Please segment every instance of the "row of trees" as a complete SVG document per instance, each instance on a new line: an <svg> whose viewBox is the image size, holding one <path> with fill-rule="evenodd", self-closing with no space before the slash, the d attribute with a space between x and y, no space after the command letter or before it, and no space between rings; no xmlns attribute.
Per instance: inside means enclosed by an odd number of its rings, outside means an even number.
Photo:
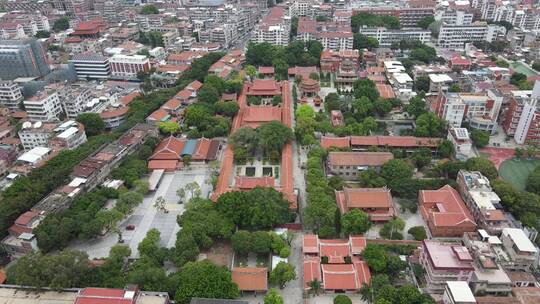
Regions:
<svg viewBox="0 0 540 304"><path fill-rule="evenodd" d="M147 171L146 160L158 141L154 139L148 139L138 150L113 171L113 177L123 179L128 187L133 187L135 191L120 193L116 190L108 188L100 188L79 196L75 199L68 210L48 215L35 230L39 248L44 252L48 252L65 248L71 240L76 239L88 240L116 227L116 223L120 220L136 206L142 202L143 196L148 190L148 183L138 179ZM109 199L118 199L115 207L110 210L102 210Z"/></svg>
<svg viewBox="0 0 540 304"><path fill-rule="evenodd" d="M259 231L251 232L244 230L240 230L235 232L231 239L232 246L235 252L239 254L247 254L251 252L261 254L267 254L271 252L283 258L287 258L290 254L290 243L292 240L292 234L288 234L284 236L274 233L270 233L266 231Z"/></svg>
<svg viewBox="0 0 540 304"><path fill-rule="evenodd" d="M396 29L400 28L400 24L399 19L393 16L383 15L385 16L376 15L365 12L361 12L356 14L351 17L351 25L353 33L357 33L361 26L376 27L384 27L392 29Z"/></svg>
<svg viewBox="0 0 540 304"><path fill-rule="evenodd" d="M319 41L311 40L306 42L300 41L294 41L290 43L285 47L272 45L268 43L252 43L248 44L246 54L246 64L256 66L274 66L276 77L279 79L286 79L288 74L288 68L296 66L318 66L320 61L320 56L323 49L322 45Z"/></svg>

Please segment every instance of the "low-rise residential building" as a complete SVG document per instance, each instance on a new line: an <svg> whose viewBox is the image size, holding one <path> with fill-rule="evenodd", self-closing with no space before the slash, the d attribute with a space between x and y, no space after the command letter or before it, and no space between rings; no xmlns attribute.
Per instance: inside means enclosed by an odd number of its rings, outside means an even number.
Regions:
<svg viewBox="0 0 540 304"><path fill-rule="evenodd" d="M366 262L361 259L361 254L366 246L366 239L361 236L351 236L347 239L332 239L334 240L321 239L316 235L304 235L302 250L304 260L303 265L303 285L305 292L311 289L310 282L317 280L322 283L322 289L326 292L356 292L371 280L371 274L369 268ZM350 262L346 261L350 258Z"/></svg>
<svg viewBox="0 0 540 304"><path fill-rule="evenodd" d="M529 271L531 267L538 264L539 250L527 236L522 229L514 228L504 228L502 231L501 238L502 244L510 259L503 264L503 266L508 269Z"/></svg>
<svg viewBox="0 0 540 304"><path fill-rule="evenodd" d="M435 113L441 118L447 121L453 126L459 128L464 120L468 122L471 128L481 130L493 134L497 131L498 126L497 122L503 101L503 96L491 95L484 93L458 93L446 92L438 95L435 106Z"/></svg>
<svg viewBox="0 0 540 304"><path fill-rule="evenodd" d="M170 300L167 292L145 291L141 291L137 288L129 289L124 289L96 288L89 287L79 290L79 291L73 304L88 304L92 303L99 304L113 303L124 304L146 304L150 303L155 304L169 304Z"/></svg>
<svg viewBox="0 0 540 304"><path fill-rule="evenodd" d="M303 41L316 40L322 43L324 49L328 49L337 51L342 50L353 50L353 34L349 23L331 22L320 22L301 17L298 22L297 39Z"/></svg>
<svg viewBox="0 0 540 304"><path fill-rule="evenodd" d="M335 191L336 202L342 215L353 209L358 209L368 214L371 221L378 222L390 221L395 215L395 211L393 205L392 197L389 189L385 188L344 188L343 190Z"/></svg>
<svg viewBox="0 0 540 304"><path fill-rule="evenodd" d="M58 117L62 111L61 105L58 93L52 90L45 90L37 93L33 96L24 100L23 103L29 119L33 121L41 121L45 122L50 121L58 121Z"/></svg>
<svg viewBox="0 0 540 304"><path fill-rule="evenodd" d="M357 180L360 173L366 170L371 169L378 171L386 162L394 158L392 153L388 152L329 152L328 157L328 165L327 165L330 174L339 176L347 180Z"/></svg>
<svg viewBox="0 0 540 304"><path fill-rule="evenodd" d="M22 91L20 86L14 82L10 81L0 81L0 106L5 107L12 111L16 111L20 110L21 102L22 104L23 98Z"/></svg>
<svg viewBox="0 0 540 304"><path fill-rule="evenodd" d="M99 54L89 52L86 52L75 55L69 62L72 63L75 69L78 79L84 80L91 79L105 79L109 78L110 74L110 69L109 58L106 57Z"/></svg>
<svg viewBox="0 0 540 304"><path fill-rule="evenodd" d="M450 127L448 131L447 139L451 141L455 149L456 157L459 159L466 159L472 156L472 142L470 138L468 130L465 128L460 128Z"/></svg>
<svg viewBox="0 0 540 304"><path fill-rule="evenodd" d="M477 171L471 171L459 170L457 178L458 189L460 193L479 226L492 234L499 234L504 228L511 227L501 204L499 196L493 191L490 185L489 179Z"/></svg>
<svg viewBox="0 0 540 304"><path fill-rule="evenodd" d="M418 198L420 212L429 229L430 234L434 237L462 237L465 232L475 231L477 226L473 218L458 192L450 186L446 185L437 190L420 190Z"/></svg>
<svg viewBox="0 0 540 304"><path fill-rule="evenodd" d="M468 284L468 282L464 281L447 281L444 289L443 298L443 304L476 304L477 302L475 297Z"/></svg>
<svg viewBox="0 0 540 304"><path fill-rule="evenodd" d="M274 45L288 45L291 25L291 18L286 10L284 6L274 6L269 11L267 15L262 19L260 23L255 25L251 35L251 41L258 43L267 42Z"/></svg>
<svg viewBox="0 0 540 304"><path fill-rule="evenodd" d="M7 254L13 257L19 257L24 255L37 249L37 241L33 231L39 224L43 220L43 216L37 212L31 211L27 211L18 217L13 225L8 230L9 235L4 238L1 243Z"/></svg>
<svg viewBox="0 0 540 304"><path fill-rule="evenodd" d="M150 61L146 56L142 55L125 55L117 54L110 58L109 61L111 69L111 75L113 78L126 79L137 79L137 73L142 72L148 72L150 69Z"/></svg>
<svg viewBox="0 0 540 304"><path fill-rule="evenodd" d="M420 254L420 262L426 272L425 278L427 284L426 289L431 293L440 294L444 293L447 281L464 281L468 282L472 276L474 271L473 262L473 257L467 248L458 244L452 243L444 243L433 240L423 240Z"/></svg>
<svg viewBox="0 0 540 304"><path fill-rule="evenodd" d="M411 28L393 29L389 29L385 27L375 27L361 26L359 29L359 33L368 37L375 38L379 42L379 46L384 47L390 47L393 43L398 43L403 40L419 41L425 43L429 41L431 37L431 33L429 30L425 30L421 28Z"/></svg>
<svg viewBox="0 0 540 304"><path fill-rule="evenodd" d="M408 136L360 136L334 137L322 136L320 141L322 147L326 149L331 147L344 148L350 148L354 151L361 151L363 152L368 151L373 147L377 147L381 150L392 149L400 149L407 154L411 154L421 148L429 148L434 154L441 141L441 138L427 138Z"/></svg>
<svg viewBox="0 0 540 304"><path fill-rule="evenodd" d="M463 49L465 45L465 43L477 41L482 41L493 42L499 35L503 35L507 32L504 27L496 25L489 25L485 22L475 22L470 24L464 24L460 25L443 23L441 26L438 38L437 45L444 48Z"/></svg>

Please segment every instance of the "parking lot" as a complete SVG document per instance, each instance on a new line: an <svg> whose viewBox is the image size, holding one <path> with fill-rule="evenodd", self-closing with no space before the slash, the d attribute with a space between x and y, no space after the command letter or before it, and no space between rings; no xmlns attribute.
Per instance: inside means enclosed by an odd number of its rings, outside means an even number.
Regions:
<svg viewBox="0 0 540 304"><path fill-rule="evenodd" d="M210 185L206 183L209 175L209 170L204 166L199 166L187 170L164 174L158 188L152 193L147 194L142 203L134 209L133 213L119 223L118 228L121 233L124 242L132 251L131 258L138 258L137 246L143 240L146 235L147 231L154 228L159 230L161 234L161 240L160 245L169 248L174 247L177 232L180 229L176 222L177 216L182 214L184 210L184 204L178 204L179 198L176 194L177 190L194 181L198 183L201 189L201 197L208 197L212 189ZM69 249L85 251L91 259L97 259L107 257L111 247L118 244L118 233L114 232L110 232L105 235L98 238L83 242L78 241L71 244ZM160 211L153 205L158 197L163 197L165 200L165 208L168 212ZM133 230L126 230L127 225L132 225L136 228Z"/></svg>

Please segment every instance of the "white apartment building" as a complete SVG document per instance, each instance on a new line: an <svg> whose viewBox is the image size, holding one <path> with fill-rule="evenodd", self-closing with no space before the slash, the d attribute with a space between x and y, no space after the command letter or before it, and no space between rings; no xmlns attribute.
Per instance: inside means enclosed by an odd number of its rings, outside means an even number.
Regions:
<svg viewBox="0 0 540 304"><path fill-rule="evenodd" d="M398 43L402 40L417 40L425 43L429 41L431 37L431 32L428 30L424 30L420 28L388 29L384 27L362 27L359 29L359 33L369 37L375 38L379 42L379 46L384 47L389 47L394 43Z"/></svg>
<svg viewBox="0 0 540 304"><path fill-rule="evenodd" d="M440 29L437 45L446 48L459 49L463 49L466 42L483 41L491 42L494 40L501 34L507 33L504 27L495 25L489 25L484 22L476 22L468 25L454 25L443 23Z"/></svg>
<svg viewBox="0 0 540 304"><path fill-rule="evenodd" d="M442 10L437 12L435 16L435 20L444 23L452 25L469 25L473 22L474 14L470 12L462 10L456 10L448 9L446 10Z"/></svg>
<svg viewBox="0 0 540 304"><path fill-rule="evenodd" d="M511 99L509 107L503 127L508 135L514 135L515 143L522 144L528 141L538 143L540 136L540 111L538 102L540 99L540 81L536 81L531 93L523 96L516 96Z"/></svg>
<svg viewBox="0 0 540 304"><path fill-rule="evenodd" d="M502 244L509 258L509 261L505 261L504 267L508 269L528 271L532 266L538 263L539 250L538 249L527 236L522 229L514 228L504 228L502 231L501 238Z"/></svg>
<svg viewBox="0 0 540 304"><path fill-rule="evenodd" d="M105 79L109 78L110 72L110 66L108 58L98 54L94 53L87 52L76 55L70 61L73 65L75 69L78 79Z"/></svg>
<svg viewBox="0 0 540 304"><path fill-rule="evenodd" d="M304 18L300 18L298 25L297 35L297 39L302 41L317 40L322 44L324 49L329 49L337 51L348 50L352 50L354 40L352 30L349 24L344 24L337 22L318 22L314 20Z"/></svg>
<svg viewBox="0 0 540 304"><path fill-rule="evenodd" d="M483 93L457 93L447 92L438 95L435 112L439 117L448 121L453 126L459 128L465 118L469 123L470 127L476 129L488 132L492 134L497 130L498 125L497 121L503 100L503 96L491 95Z"/></svg>
<svg viewBox="0 0 540 304"><path fill-rule="evenodd" d="M442 298L443 304L476 304L477 302L475 297L472 291L469 286L467 281L447 281Z"/></svg>
<svg viewBox="0 0 540 304"><path fill-rule="evenodd" d="M290 32L291 21L291 17L285 14L286 12L284 7L274 6L269 12L261 21L260 23L256 25L252 32L251 41L257 43L261 43L266 42L275 45L288 45Z"/></svg>
<svg viewBox="0 0 540 304"><path fill-rule="evenodd" d="M23 147L26 152L36 147L47 147L49 142L52 138L57 124L55 123L47 123L37 122L33 123L29 122L24 122L21 129L18 133L19 138Z"/></svg>
<svg viewBox="0 0 540 304"><path fill-rule="evenodd" d="M0 81L0 106L6 107L12 111L20 110L20 105L23 99L22 91L20 86L15 83L11 81Z"/></svg>
<svg viewBox="0 0 540 304"><path fill-rule="evenodd" d="M146 56L142 55L125 55L117 54L109 59L109 61L111 68L111 76L115 78L128 79L137 79L137 72L148 72L150 69L150 61Z"/></svg>
<svg viewBox="0 0 540 304"><path fill-rule="evenodd" d="M59 125L56 123L43 123L39 121L34 123L28 122L24 122L21 129L18 134L25 151L29 151L37 147L47 147L59 149L75 149L87 141L86 134L82 125L73 120L69 120Z"/></svg>
<svg viewBox="0 0 540 304"><path fill-rule="evenodd" d="M71 119L75 119L79 114L85 112L89 104L91 105L93 96L92 91L88 88L76 88L67 93L66 96L61 100L64 111L66 114L67 118Z"/></svg>
<svg viewBox="0 0 540 304"><path fill-rule="evenodd" d="M300 16L309 17L314 17L317 13L317 11L322 1L314 0L295 0L290 4L289 9L289 13L291 17L302 17Z"/></svg>
<svg viewBox="0 0 540 304"><path fill-rule="evenodd" d="M33 121L58 121L58 116L62 111L61 105L58 93L54 91L42 91L31 97L23 101L23 103L29 119Z"/></svg>

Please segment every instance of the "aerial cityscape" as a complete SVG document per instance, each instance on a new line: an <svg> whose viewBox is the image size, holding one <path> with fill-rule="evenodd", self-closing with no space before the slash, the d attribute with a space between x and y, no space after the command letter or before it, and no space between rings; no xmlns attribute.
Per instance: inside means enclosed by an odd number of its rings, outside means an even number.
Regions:
<svg viewBox="0 0 540 304"><path fill-rule="evenodd" d="M540 1L533 0L0 0L0 304L531 304L540 304Z"/></svg>

